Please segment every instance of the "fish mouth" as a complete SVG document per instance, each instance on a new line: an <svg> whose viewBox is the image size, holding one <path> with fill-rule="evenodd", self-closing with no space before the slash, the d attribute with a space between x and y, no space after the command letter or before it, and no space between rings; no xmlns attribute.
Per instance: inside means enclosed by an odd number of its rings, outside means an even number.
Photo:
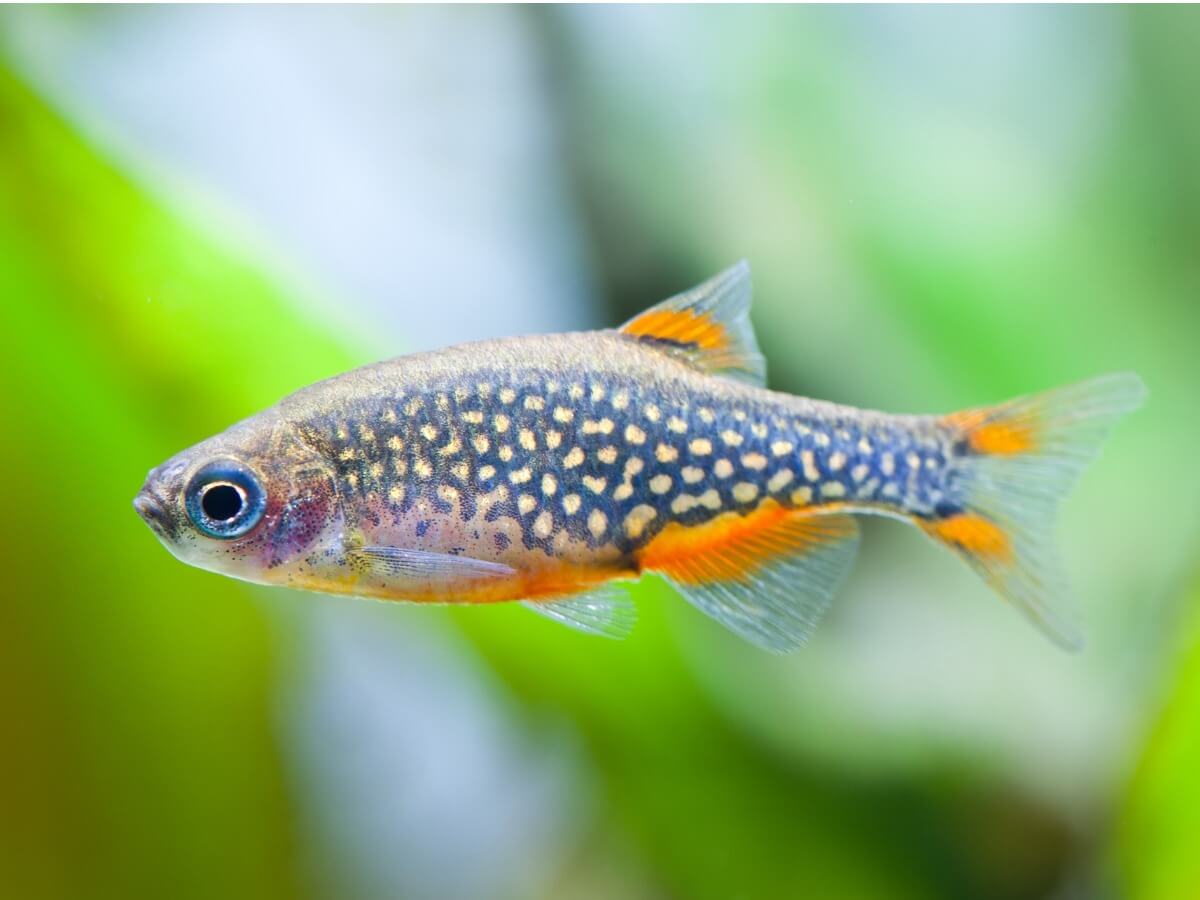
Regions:
<svg viewBox="0 0 1200 900"><path fill-rule="evenodd" d="M165 538L169 536L170 528L170 522L163 503L159 498L144 488L133 500L133 507L138 514L155 533L161 537Z"/></svg>

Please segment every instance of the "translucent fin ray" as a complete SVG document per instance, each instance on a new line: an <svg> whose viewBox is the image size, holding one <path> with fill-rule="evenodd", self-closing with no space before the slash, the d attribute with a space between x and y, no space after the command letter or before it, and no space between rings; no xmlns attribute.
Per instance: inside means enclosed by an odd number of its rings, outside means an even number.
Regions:
<svg viewBox="0 0 1200 900"><path fill-rule="evenodd" d="M581 594L551 601L522 601L522 605L536 613L584 633L619 639L627 637L636 623L636 607L625 589L618 584L608 583Z"/></svg>
<svg viewBox="0 0 1200 900"><path fill-rule="evenodd" d="M376 575L388 577L406 577L453 584L462 581L476 581L510 577L516 574L516 570L503 564L465 556L386 546L365 546L350 550L347 554L357 566Z"/></svg>
<svg viewBox="0 0 1200 900"><path fill-rule="evenodd" d="M1054 537L1059 502L1071 491L1085 465L1094 457L1116 421L1143 403L1146 390L1140 378L1129 372L1101 377L1034 396L1017 399L989 408L952 414L943 420L962 431L964 447L956 463L963 486L966 512L922 524L927 533L954 549L987 581L1057 643L1071 650L1083 646L1082 628L1059 560Z"/></svg>
<svg viewBox="0 0 1200 900"><path fill-rule="evenodd" d="M806 642L855 558L860 533L852 516L841 514L818 515L766 510L767 516L753 515L731 525L717 524L717 529L729 529L723 534L702 534L667 538L672 544L666 547L648 546L644 567L665 577L691 604L742 637L772 652L787 652Z"/></svg>
<svg viewBox="0 0 1200 900"><path fill-rule="evenodd" d="M624 324L620 331L663 351L683 357L701 369L761 386L765 383L766 365L757 343L749 317L752 289L749 264L743 260L694 288L657 304Z"/></svg>

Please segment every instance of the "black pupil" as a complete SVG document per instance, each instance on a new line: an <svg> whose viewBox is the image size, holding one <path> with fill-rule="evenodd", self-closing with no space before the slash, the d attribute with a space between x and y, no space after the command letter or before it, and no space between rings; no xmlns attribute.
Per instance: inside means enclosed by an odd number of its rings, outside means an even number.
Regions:
<svg viewBox="0 0 1200 900"><path fill-rule="evenodd" d="M210 519L216 521L228 521L236 517L243 507L243 501L240 493L234 486L227 484L218 484L209 488L203 495L201 501L201 507L205 515Z"/></svg>

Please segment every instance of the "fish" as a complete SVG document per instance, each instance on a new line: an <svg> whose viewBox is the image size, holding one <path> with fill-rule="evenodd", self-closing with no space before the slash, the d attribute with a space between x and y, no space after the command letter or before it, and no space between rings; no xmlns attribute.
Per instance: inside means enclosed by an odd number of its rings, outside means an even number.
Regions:
<svg viewBox="0 0 1200 900"><path fill-rule="evenodd" d="M949 414L905 415L866 410L766 389L766 366L749 319L752 289L745 260L613 329L481 341L384 360L306 387L152 469L133 506L169 551L185 563L246 581L338 595L420 603L477 604L517 602L558 622L591 634L624 638L637 615L625 583L653 572L702 612L766 651L788 652L808 640L857 555L860 515L882 515L909 523L964 560L1000 594L1064 648L1079 648L1083 631L1054 545L1057 509L1118 419L1142 404L1146 388L1135 373L1110 374L1044 393Z"/></svg>

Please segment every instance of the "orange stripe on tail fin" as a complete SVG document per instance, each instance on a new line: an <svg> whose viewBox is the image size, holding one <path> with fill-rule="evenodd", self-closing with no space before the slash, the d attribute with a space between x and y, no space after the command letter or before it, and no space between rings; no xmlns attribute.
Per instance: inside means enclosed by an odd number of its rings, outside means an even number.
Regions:
<svg viewBox="0 0 1200 900"><path fill-rule="evenodd" d="M703 370L761 385L765 383L765 362L758 348L749 317L752 288L748 264L743 260L694 288L660 303L625 323L620 331L661 351L684 359Z"/></svg>
<svg viewBox="0 0 1200 900"><path fill-rule="evenodd" d="M985 518L972 513L961 513L922 524L927 533L964 553L987 560L993 564L1010 564L1013 560L1012 543L1006 532L999 526Z"/></svg>
<svg viewBox="0 0 1200 900"><path fill-rule="evenodd" d="M945 419L963 431L968 446L976 452L999 455L1012 455L1035 450L1035 427L1032 423L1024 421L987 421L988 411L972 411L965 413L952 414Z"/></svg>
<svg viewBox="0 0 1200 900"><path fill-rule="evenodd" d="M961 448L953 463L963 488L964 509L948 516L919 523L930 536L959 553L1005 598L1011 601L1056 642L1072 650L1082 645L1082 634L1056 552L1054 537L1059 502L1070 492L1083 468L1096 454L1115 421L1141 404L1145 395L1144 384L1135 374L1127 373L1106 376L993 407L950 414L941 421L961 433Z"/></svg>

